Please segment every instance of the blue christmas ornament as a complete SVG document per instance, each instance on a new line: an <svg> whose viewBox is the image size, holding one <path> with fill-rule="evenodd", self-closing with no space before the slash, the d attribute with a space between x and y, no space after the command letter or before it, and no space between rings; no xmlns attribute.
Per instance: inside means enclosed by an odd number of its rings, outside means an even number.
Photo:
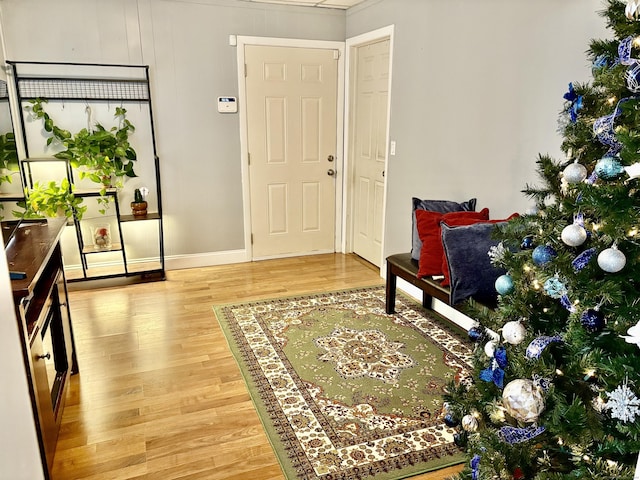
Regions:
<svg viewBox="0 0 640 480"><path fill-rule="evenodd" d="M467 437L466 433L462 432L464 433L455 433L453 436L453 440L455 445L459 447L464 448L466 445L467 441Z"/></svg>
<svg viewBox="0 0 640 480"><path fill-rule="evenodd" d="M453 414L449 413L447 413L444 417L444 422L447 426L452 428L457 426L459 423L457 419Z"/></svg>
<svg viewBox="0 0 640 480"><path fill-rule="evenodd" d="M523 250L532 249L534 248L534 241L533 236L528 236L523 239L521 243L521 247Z"/></svg>
<svg viewBox="0 0 640 480"><path fill-rule="evenodd" d="M484 329L483 329L479 327L473 327L468 330L468 335L471 341L476 342L480 341L484 336Z"/></svg>
<svg viewBox="0 0 640 480"><path fill-rule="evenodd" d="M551 246L547 245L539 245L533 250L532 255L532 259L535 265L541 266L551 261L557 254L555 250Z"/></svg>
<svg viewBox="0 0 640 480"><path fill-rule="evenodd" d="M593 333L597 333L603 330L605 325L605 321L604 316L599 310L595 309L588 309L581 314L580 321L582 325L588 332Z"/></svg>
<svg viewBox="0 0 640 480"><path fill-rule="evenodd" d="M595 171L599 178L607 180L614 179L625 171L619 160L614 157L607 156L602 158L597 162L595 167Z"/></svg>
<svg viewBox="0 0 640 480"><path fill-rule="evenodd" d="M572 265L576 273L582 270L589 262L593 258L597 252L597 250L594 246L594 248L590 248L586 250L580 254L572 261Z"/></svg>
<svg viewBox="0 0 640 480"><path fill-rule="evenodd" d="M568 293L566 286L556 277L552 277L545 281L544 285L544 289L546 294L553 298L560 298Z"/></svg>
<svg viewBox="0 0 640 480"><path fill-rule="evenodd" d="M503 274L496 279L495 284L495 288L498 294L502 295L506 295L510 293L514 290L514 284L513 280L509 274Z"/></svg>

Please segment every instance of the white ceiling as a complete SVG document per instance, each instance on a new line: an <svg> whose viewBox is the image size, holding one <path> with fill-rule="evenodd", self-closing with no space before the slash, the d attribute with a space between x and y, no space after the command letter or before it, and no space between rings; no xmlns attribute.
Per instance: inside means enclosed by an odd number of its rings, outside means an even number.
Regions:
<svg viewBox="0 0 640 480"><path fill-rule="evenodd" d="M366 0L244 0L259 3L264 3L279 4L303 6L307 6L342 9L347 9L363 2Z"/></svg>

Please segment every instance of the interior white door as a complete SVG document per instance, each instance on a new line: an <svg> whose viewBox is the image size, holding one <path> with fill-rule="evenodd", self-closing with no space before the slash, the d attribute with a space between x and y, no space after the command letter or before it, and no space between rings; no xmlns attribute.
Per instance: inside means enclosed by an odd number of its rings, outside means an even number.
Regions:
<svg viewBox="0 0 640 480"><path fill-rule="evenodd" d="M389 76L389 65L390 43L389 38L356 48L356 65L352 111L352 159L354 167L354 181L353 252L379 267L382 261L382 247L385 181L384 174L386 158L387 123Z"/></svg>
<svg viewBox="0 0 640 480"><path fill-rule="evenodd" d="M245 49L247 132L251 210L252 250L254 259L331 252L335 250L335 228L336 176L337 94L338 56L336 50L288 47L246 45Z"/></svg>

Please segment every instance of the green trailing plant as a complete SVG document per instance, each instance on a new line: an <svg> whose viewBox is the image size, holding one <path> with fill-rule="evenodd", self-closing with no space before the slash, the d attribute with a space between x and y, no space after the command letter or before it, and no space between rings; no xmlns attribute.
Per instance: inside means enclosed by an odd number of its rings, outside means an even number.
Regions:
<svg viewBox="0 0 640 480"><path fill-rule="evenodd" d="M19 172L19 166L16 145L14 132L7 132L7 133L0 135L0 185L5 182L12 183L12 176Z"/></svg>
<svg viewBox="0 0 640 480"><path fill-rule="evenodd" d="M125 177L136 177L134 165L138 155L129 142L129 135L135 131L135 127L126 117L126 109L117 106L114 116L119 124L108 129L98 122L92 130L84 128L74 134L58 126L45 110L46 99L37 99L30 101L31 105L27 107L35 117L43 120L45 131L51 135L47 140L47 146L56 142L65 148L53 156L57 158L67 160L72 167L77 169L80 179L87 178L101 186L99 202L106 207L99 211L104 214L110 200L106 194L109 187L121 188Z"/></svg>
<svg viewBox="0 0 640 480"><path fill-rule="evenodd" d="M82 205L83 199L74 195L72 186L66 178L59 183L52 181L46 184L35 182L32 188L25 188L25 201L18 203L18 206L25 208L25 218L31 218L54 217L63 215L70 219L75 218L80 220L88 207Z"/></svg>
<svg viewBox="0 0 640 480"><path fill-rule="evenodd" d="M12 177L19 172L19 165L15 140L15 136L13 132L7 132L7 133L0 135L0 188L3 183L12 183ZM4 205L0 202L0 211L4 211ZM0 221L5 218L0 214Z"/></svg>

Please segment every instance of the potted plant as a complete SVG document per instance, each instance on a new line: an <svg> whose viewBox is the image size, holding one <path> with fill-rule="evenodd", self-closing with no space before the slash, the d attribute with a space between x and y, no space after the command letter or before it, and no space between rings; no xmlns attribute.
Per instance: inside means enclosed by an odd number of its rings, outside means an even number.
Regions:
<svg viewBox="0 0 640 480"><path fill-rule="evenodd" d="M147 189L143 188L137 188L134 192L134 201L131 202L131 206L132 212L134 216L146 216L147 212L147 201L144 200Z"/></svg>
<svg viewBox="0 0 640 480"><path fill-rule="evenodd" d="M35 183L32 188L25 188L25 192L26 198L24 202L19 202L18 205L24 207L26 211L25 218L35 218L65 216L69 219L75 218L80 221L87 207L82 205L83 199L74 195L72 187L67 179L63 179L60 184L54 181L45 184Z"/></svg>
<svg viewBox="0 0 640 480"><path fill-rule="evenodd" d="M107 188L122 188L124 177L135 177L134 164L138 155L129 142L129 135L135 131L135 127L126 117L126 109L117 106L114 116L118 120L118 125L107 129L98 122L91 130L84 128L72 135L68 130L62 129L55 124L53 120L43 108L46 99L34 99L28 107L36 117L43 120L45 131L52 134L47 140L47 146L56 141L65 148L53 157L67 160L71 166L77 169L80 179L87 178L101 186L99 202L104 204L106 209L110 200L106 193ZM104 214L105 209L99 211Z"/></svg>

